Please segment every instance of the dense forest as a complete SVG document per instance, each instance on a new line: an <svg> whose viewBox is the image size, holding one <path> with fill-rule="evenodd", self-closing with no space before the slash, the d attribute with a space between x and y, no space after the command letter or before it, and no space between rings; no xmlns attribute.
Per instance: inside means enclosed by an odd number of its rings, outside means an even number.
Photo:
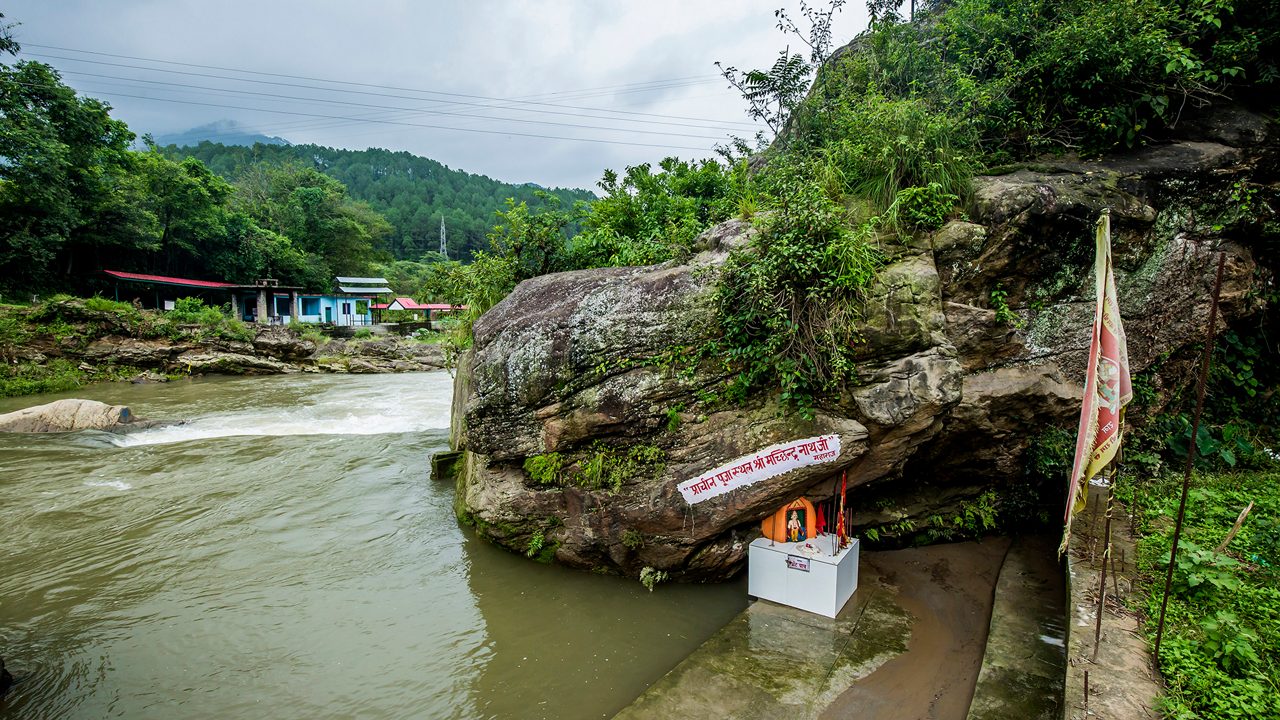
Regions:
<svg viewBox="0 0 1280 720"><path fill-rule="evenodd" d="M594 196L583 190L544 191L532 185L512 185L448 168L427 158L382 150L346 151L307 145L230 147L205 142L194 148L156 147L113 116L106 102L78 94L46 63L23 61L0 64L0 301L12 302L59 292L86 294L109 291L103 268L237 282L266 277L317 290L330 288L334 275L388 274L398 292L413 293L434 285L423 278L452 277L478 251L490 248L487 236L504 208L516 213L575 205ZM450 263L434 270L426 264L442 260L438 254L441 216L447 228ZM19 48L0 21L0 58ZM555 229L562 242L575 221L567 220ZM451 295L457 284L449 284L435 294Z"/></svg>
<svg viewBox="0 0 1280 720"><path fill-rule="evenodd" d="M285 165L313 168L342 183L352 198L367 203L390 223L392 229L382 246L397 260L420 260L425 254L432 258L438 253L441 217L446 225L448 257L467 261L474 251L488 248L486 237L494 223L494 213L503 208L508 197L535 206L541 205L537 185L503 183L482 175L451 169L436 161L404 152L376 149L357 151L310 145L276 145L230 146L204 141L193 147L162 147L162 152L175 161L194 156L210 169L233 183L255 166L266 164L274 166ZM595 198L592 193L582 190L557 189L546 191L566 206Z"/></svg>
<svg viewBox="0 0 1280 720"><path fill-rule="evenodd" d="M261 164L247 170L233 185L194 159L171 160L154 148L131 150L136 135L121 121L111 117L106 103L76 94L49 65L25 61L0 67L0 293L7 301L55 292L89 293L106 289L101 270L107 268L241 282L268 276L311 288L328 288L335 274L364 274L376 258L392 227L368 205L352 199L342 184L309 167ZM17 49L9 39L0 51Z"/></svg>

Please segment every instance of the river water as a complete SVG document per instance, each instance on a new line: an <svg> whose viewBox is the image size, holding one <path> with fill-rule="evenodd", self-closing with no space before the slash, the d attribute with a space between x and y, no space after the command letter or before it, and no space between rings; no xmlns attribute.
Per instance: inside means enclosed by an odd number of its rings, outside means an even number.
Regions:
<svg viewBox="0 0 1280 720"><path fill-rule="evenodd" d="M451 379L442 372L405 375L212 378L153 385L108 384L60 395L0 400L0 413L71 395L130 405L138 416L190 422L131 434L0 435L0 653L19 682L0 706L0 718L597 718L613 715L746 606L745 585L662 586L650 594L638 582L547 567L497 549L458 525L452 513L453 488L430 478L429 456L447 447Z"/></svg>

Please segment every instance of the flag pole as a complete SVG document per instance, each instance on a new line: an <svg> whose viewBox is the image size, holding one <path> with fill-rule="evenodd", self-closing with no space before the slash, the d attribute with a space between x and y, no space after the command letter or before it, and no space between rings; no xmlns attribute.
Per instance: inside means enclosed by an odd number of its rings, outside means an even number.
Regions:
<svg viewBox="0 0 1280 720"><path fill-rule="evenodd" d="M1107 562L1111 555L1111 540L1112 502L1111 491L1114 487L1114 481L1108 490L1105 507L1104 551L1102 557L1099 585L1099 595L1092 662L1096 662L1100 647L1100 641L1103 617L1105 610L1107 567Z"/></svg>
<svg viewBox="0 0 1280 720"><path fill-rule="evenodd" d="M1189 488L1197 446L1196 442L1204 404L1205 390L1214 342L1219 299L1225 262L1225 252L1220 252L1212 298L1210 313L1205 345L1197 385L1197 401L1192 423L1183 483L1160 610L1154 647L1154 658L1157 670L1160 666L1160 650L1165 622L1167 605L1184 518Z"/></svg>

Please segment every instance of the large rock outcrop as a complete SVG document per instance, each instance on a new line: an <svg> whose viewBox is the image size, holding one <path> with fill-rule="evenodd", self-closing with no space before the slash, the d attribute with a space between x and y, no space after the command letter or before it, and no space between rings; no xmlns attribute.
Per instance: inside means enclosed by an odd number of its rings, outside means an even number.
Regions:
<svg viewBox="0 0 1280 720"><path fill-rule="evenodd" d="M65 399L0 415L0 432L38 433L47 432L67 432L83 430L94 430L115 431L150 426L154 422L140 419L134 416L128 407L103 403L98 401L81 399Z"/></svg>
<svg viewBox="0 0 1280 720"><path fill-rule="evenodd" d="M858 498L857 522L863 527L922 526L927 518L956 508L994 484L1020 477L1028 442L1046 426L1070 426L1078 409L1091 321L1093 225L1102 209L1110 208L1119 288L1134 372L1197 341L1205 327L1217 250L1228 256L1222 304L1227 321L1256 310L1253 291L1269 276L1248 247L1261 222L1230 200L1233 185L1275 173L1271 152L1200 141L1175 143L1098 164L1066 163L977 178L969 219L883 249L888 263L867 296L857 382L822 402L812 420L781 412L768 395L730 404L719 395L729 371L718 361L693 362L690 352L716 331L712 296L718 268L731 249L747 245L753 229L737 220L709 229L690 263L561 273L528 280L475 323L475 347L463 358L455 387L453 441L464 454L458 470L457 512L493 540L514 550L580 567L635 575L646 565L685 579L724 578L739 569L761 518L795 496L827 497L842 470ZM839 433L843 450L835 463L811 466L690 506L676 484L773 443L821 434ZM991 294L1006 292L1007 313Z"/></svg>

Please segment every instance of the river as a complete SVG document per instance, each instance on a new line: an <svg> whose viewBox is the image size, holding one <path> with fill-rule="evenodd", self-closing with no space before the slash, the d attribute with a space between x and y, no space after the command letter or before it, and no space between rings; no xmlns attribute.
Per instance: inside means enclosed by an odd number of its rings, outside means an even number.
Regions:
<svg viewBox="0 0 1280 720"><path fill-rule="evenodd" d="M130 434L0 435L0 653L19 682L0 706L0 718L596 718L612 716L747 605L744 583L703 586L665 585L650 594L638 582L538 564L490 546L454 520L452 487L430 478L429 456L447 448L451 378L442 372L404 375L299 375L258 378L209 378L154 385L105 384L66 394L0 400L0 413L72 395L128 405L141 417L189 422Z"/></svg>

